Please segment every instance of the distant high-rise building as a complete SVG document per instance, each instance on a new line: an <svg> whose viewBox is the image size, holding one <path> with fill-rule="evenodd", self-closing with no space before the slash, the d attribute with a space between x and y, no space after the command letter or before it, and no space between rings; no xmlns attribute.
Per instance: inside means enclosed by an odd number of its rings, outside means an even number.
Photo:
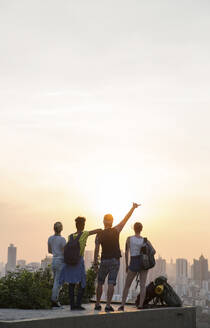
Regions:
<svg viewBox="0 0 210 328"><path fill-rule="evenodd" d="M190 262L188 262L188 278L192 278L192 273L191 266Z"/></svg>
<svg viewBox="0 0 210 328"><path fill-rule="evenodd" d="M0 277L4 276L5 274L5 267L3 262L0 262Z"/></svg>
<svg viewBox="0 0 210 328"><path fill-rule="evenodd" d="M177 283L185 283L187 282L188 274L188 261L186 259L180 258L178 259L176 259L176 279Z"/></svg>
<svg viewBox="0 0 210 328"><path fill-rule="evenodd" d="M166 263L166 271L168 279L171 283L175 282L176 276L176 262L175 264L171 258L171 261L168 263Z"/></svg>
<svg viewBox="0 0 210 328"><path fill-rule="evenodd" d="M196 281L200 281L201 276L200 269L200 265L199 260L194 259L193 261L192 268L192 279Z"/></svg>
<svg viewBox="0 0 210 328"><path fill-rule="evenodd" d="M201 255L199 259L199 260L194 259L193 261L192 270L192 279L199 283L200 285L202 282L203 281L207 281L209 276L208 273L208 260L203 257L205 256Z"/></svg>
<svg viewBox="0 0 210 328"><path fill-rule="evenodd" d="M156 260L156 264L155 267L150 270L149 271L149 276L148 281L152 281L159 276L166 276L166 260L159 256Z"/></svg>
<svg viewBox="0 0 210 328"><path fill-rule="evenodd" d="M6 269L7 273L9 271L14 271L16 267L16 261L17 249L13 244L10 244L9 248L8 246L8 257L7 262Z"/></svg>
<svg viewBox="0 0 210 328"><path fill-rule="evenodd" d="M4 267L4 263L2 262L0 262L0 273L2 271Z"/></svg>
<svg viewBox="0 0 210 328"><path fill-rule="evenodd" d="M178 295L181 297L187 294L187 290L188 274L188 262L186 259L180 258L178 259L176 259L176 284L175 289Z"/></svg>
<svg viewBox="0 0 210 328"><path fill-rule="evenodd" d="M208 279L208 260L203 257L205 256L201 255L199 259L200 264L201 268L201 281L207 281Z"/></svg>

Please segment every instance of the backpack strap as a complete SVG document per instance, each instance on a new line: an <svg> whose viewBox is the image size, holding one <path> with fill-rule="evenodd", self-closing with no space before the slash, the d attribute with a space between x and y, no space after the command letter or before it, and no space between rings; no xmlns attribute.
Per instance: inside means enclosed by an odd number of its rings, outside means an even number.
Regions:
<svg viewBox="0 0 210 328"><path fill-rule="evenodd" d="M148 243L147 242L147 238L146 237L142 238L144 239L144 244Z"/></svg>
<svg viewBox="0 0 210 328"><path fill-rule="evenodd" d="M74 241L79 240L83 232L79 233L76 237L77 238L72 237L75 235L73 234L71 234L69 238L70 243L71 242Z"/></svg>
<svg viewBox="0 0 210 328"><path fill-rule="evenodd" d="M82 231L81 234L80 232L74 240L79 240L81 236L83 233Z"/></svg>
<svg viewBox="0 0 210 328"><path fill-rule="evenodd" d="M69 241L72 242L74 240L73 235L72 233L69 238Z"/></svg>

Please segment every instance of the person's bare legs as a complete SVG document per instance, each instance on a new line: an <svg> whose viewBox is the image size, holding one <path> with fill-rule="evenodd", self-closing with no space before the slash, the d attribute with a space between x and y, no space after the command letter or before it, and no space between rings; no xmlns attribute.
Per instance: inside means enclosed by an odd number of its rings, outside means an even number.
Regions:
<svg viewBox="0 0 210 328"><path fill-rule="evenodd" d="M111 305L111 303L114 291L114 285L112 284L108 284L107 297L107 307L110 307Z"/></svg>
<svg viewBox="0 0 210 328"><path fill-rule="evenodd" d="M130 287L136 275L136 272L133 272L129 270L128 271L125 284L123 292L121 306L124 306L125 305L129 290Z"/></svg>
<svg viewBox="0 0 210 328"><path fill-rule="evenodd" d="M100 303L100 302L103 290L103 285L102 284L98 284L97 286L96 293L96 306L101 304Z"/></svg>
<svg viewBox="0 0 210 328"><path fill-rule="evenodd" d="M140 272L140 295L139 306L137 307L142 307L145 299L146 291L146 282L147 278L148 270L145 270Z"/></svg>

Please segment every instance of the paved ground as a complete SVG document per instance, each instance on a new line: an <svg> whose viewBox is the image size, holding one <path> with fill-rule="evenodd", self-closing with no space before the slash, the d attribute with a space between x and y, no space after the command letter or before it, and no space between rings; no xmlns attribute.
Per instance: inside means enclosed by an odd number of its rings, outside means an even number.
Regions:
<svg viewBox="0 0 210 328"><path fill-rule="evenodd" d="M94 305L96 304L85 304L86 311L70 311L69 306L65 306L61 309L43 310L32 310L10 309L0 309L0 321L8 321L19 320L28 319L49 318L53 318L64 317L75 316L88 315L99 314L104 313L104 311L105 304L102 305L102 309L103 311L95 311L94 309ZM126 306L124 311L137 311L135 307L133 306ZM113 305L113 306L116 312L119 306L120 305Z"/></svg>

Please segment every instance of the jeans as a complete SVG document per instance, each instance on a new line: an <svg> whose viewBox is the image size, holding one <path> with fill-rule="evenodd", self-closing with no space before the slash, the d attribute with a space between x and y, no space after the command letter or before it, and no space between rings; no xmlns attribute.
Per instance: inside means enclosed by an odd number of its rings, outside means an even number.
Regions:
<svg viewBox="0 0 210 328"><path fill-rule="evenodd" d="M52 291L52 295L51 297L52 301L57 302L58 300L60 288L61 286L59 282L60 275L62 268L63 270L64 264L64 260L61 258L53 258L52 265L53 274L54 278L54 282Z"/></svg>

